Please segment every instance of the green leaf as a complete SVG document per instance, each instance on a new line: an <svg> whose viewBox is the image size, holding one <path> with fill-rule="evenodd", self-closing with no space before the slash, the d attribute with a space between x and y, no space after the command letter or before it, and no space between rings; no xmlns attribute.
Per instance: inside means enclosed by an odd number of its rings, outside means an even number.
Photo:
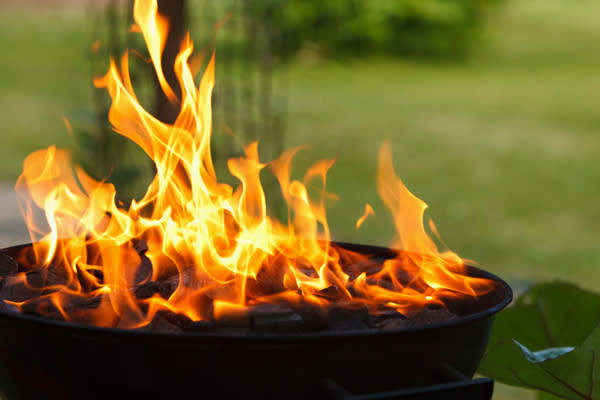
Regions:
<svg viewBox="0 0 600 400"><path fill-rule="evenodd" d="M500 313L497 317L488 348L478 371L503 383L541 390L556 397L574 400L600 398L600 352L600 295L579 288L571 284L558 282L537 285L516 301L514 306ZM539 351L532 351L528 349L544 349ZM542 397L548 399L553 397Z"/></svg>

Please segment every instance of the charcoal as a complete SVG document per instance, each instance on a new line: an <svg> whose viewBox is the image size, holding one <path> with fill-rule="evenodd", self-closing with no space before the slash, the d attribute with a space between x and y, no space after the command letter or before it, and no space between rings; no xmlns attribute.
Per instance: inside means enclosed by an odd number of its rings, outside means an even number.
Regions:
<svg viewBox="0 0 600 400"><path fill-rule="evenodd" d="M342 291L335 285L333 285L318 291L315 295L315 296L320 297L326 299L332 300L341 298L342 294Z"/></svg>
<svg viewBox="0 0 600 400"><path fill-rule="evenodd" d="M8 276L16 274L18 271L18 265L16 261L11 257L7 255L0 253L0 277Z"/></svg>
<svg viewBox="0 0 600 400"><path fill-rule="evenodd" d="M154 294L158 293L162 298L167 299L171 296L176 289L179 283L179 274L175 274L163 280L157 281L152 281L140 284L136 286L134 290L136 298L141 299L146 299L151 298Z"/></svg>
<svg viewBox="0 0 600 400"><path fill-rule="evenodd" d="M480 298L473 296L457 296L454 292L449 294L442 294L440 297L446 308L448 310L452 313L458 315L468 315L478 311L478 305ZM440 308L445 307L440 304Z"/></svg>
<svg viewBox="0 0 600 400"><path fill-rule="evenodd" d="M214 321L199 320L201 321L194 321L188 324L183 327L183 332L198 333L212 333L216 332L216 325Z"/></svg>
<svg viewBox="0 0 600 400"><path fill-rule="evenodd" d="M148 250L148 246L146 240L142 239L137 239L133 240L133 247L140 256L144 255L147 251Z"/></svg>
<svg viewBox="0 0 600 400"><path fill-rule="evenodd" d="M192 320L184 314L175 313L171 311L167 310L161 310L157 312L157 316L158 315L172 323L180 327L186 326L192 323Z"/></svg>
<svg viewBox="0 0 600 400"><path fill-rule="evenodd" d="M175 313L168 310L159 310L154 316L150 323L139 329L139 330L144 331L166 333L178 333L182 332L184 326L187 326L191 324L191 320L184 315Z"/></svg>
<svg viewBox="0 0 600 400"><path fill-rule="evenodd" d="M344 271L349 275L351 282L355 279L364 272L368 276L378 273L383 267L381 260L375 260L367 259L344 267Z"/></svg>
<svg viewBox="0 0 600 400"><path fill-rule="evenodd" d="M370 329L369 313L368 308L361 303L349 301L344 302L338 302L333 304L328 311L328 315L331 325L331 329L335 331L355 330Z"/></svg>
<svg viewBox="0 0 600 400"><path fill-rule="evenodd" d="M371 325L378 327L382 325L389 320L405 320L406 316L394 309L384 306L380 306L379 308L369 315Z"/></svg>
<svg viewBox="0 0 600 400"><path fill-rule="evenodd" d="M255 279L248 279L247 282L248 293L253 296L269 295L279 293L287 289L283 286L283 278L285 273L285 269L279 266L272 265L268 267L262 267L258 272Z"/></svg>
<svg viewBox="0 0 600 400"><path fill-rule="evenodd" d="M456 318L457 316L442 306L437 304L433 304L425 307L407 317L399 313L402 316L391 316L382 320L376 324L377 327L384 330L418 326L422 326L449 320Z"/></svg>
<svg viewBox="0 0 600 400"><path fill-rule="evenodd" d="M433 309L426 307L421 310L415 314L411 316L409 320L412 325L428 325L434 323L441 322L457 318L457 316L446 309L442 308Z"/></svg>
<svg viewBox="0 0 600 400"><path fill-rule="evenodd" d="M102 270L100 269L93 269L89 272L94 276L95 276L100 284L103 284L104 282L104 274Z"/></svg>
<svg viewBox="0 0 600 400"><path fill-rule="evenodd" d="M404 286L408 286L415 280L415 276L408 271L404 269L397 269L395 272L395 276L398 281Z"/></svg>
<svg viewBox="0 0 600 400"><path fill-rule="evenodd" d="M395 290L393 282L387 279L383 279L367 278L367 283L372 286L379 286L385 289L392 291L397 291Z"/></svg>
<svg viewBox="0 0 600 400"><path fill-rule="evenodd" d="M164 333L179 333L182 331L181 327L172 322L158 314L156 314L150 323L143 327L138 330L143 331Z"/></svg>
<svg viewBox="0 0 600 400"><path fill-rule="evenodd" d="M44 269L39 269L29 273L28 272L26 276L28 285L32 287L32 288L41 289L45 286L46 278L46 270Z"/></svg>
<svg viewBox="0 0 600 400"><path fill-rule="evenodd" d="M159 292L160 290L159 285L155 282L148 282L136 287L134 291L136 298L141 299L146 299L151 298L154 294Z"/></svg>
<svg viewBox="0 0 600 400"><path fill-rule="evenodd" d="M257 333L295 333L303 331L304 325L302 317L291 308L275 304L261 304L250 308L249 312L250 316L252 330Z"/></svg>
<svg viewBox="0 0 600 400"><path fill-rule="evenodd" d="M6 311L11 312L20 313L20 311L18 307L1 299L0 300L0 311Z"/></svg>
<svg viewBox="0 0 600 400"><path fill-rule="evenodd" d="M77 267L77 279L80 284L82 292L88 292L94 290L96 285L93 279L94 278L89 277L89 275L86 271L79 267Z"/></svg>
<svg viewBox="0 0 600 400"><path fill-rule="evenodd" d="M35 268L39 265L39 261L38 261L34 250L33 247L27 247L20 252L20 257L18 258L20 262L26 264L27 267L31 267Z"/></svg>
<svg viewBox="0 0 600 400"><path fill-rule="evenodd" d="M313 269L309 267L300 267L296 269L308 277L315 278L319 277L318 276L318 272Z"/></svg>
<svg viewBox="0 0 600 400"><path fill-rule="evenodd" d="M163 298L168 299L178 287L180 278L179 274L175 274L167 279L166 280L157 282L159 292ZM186 274L186 277L189 277L189 274ZM184 280L185 283L185 277Z"/></svg>
<svg viewBox="0 0 600 400"><path fill-rule="evenodd" d="M65 267L60 267L50 263L46 270L46 286L63 285L67 285L69 281L69 274Z"/></svg>
<svg viewBox="0 0 600 400"><path fill-rule="evenodd" d="M241 310L230 310L216 318L215 323L217 332L232 335L245 335L251 332L251 322L250 317L246 310L239 309Z"/></svg>
<svg viewBox="0 0 600 400"><path fill-rule="evenodd" d="M78 310L87 310L94 309L98 308L103 297L104 296L88 297L73 296L69 301L66 307L66 311L70 313L70 312Z"/></svg>
<svg viewBox="0 0 600 400"><path fill-rule="evenodd" d="M411 322L409 320L401 318L389 318L384 320L376 326L379 327L377 328L384 330L389 330L405 328L405 327L412 326Z"/></svg>
<svg viewBox="0 0 600 400"><path fill-rule="evenodd" d="M38 269L32 272L27 273L27 282L32 288L41 289L46 293L55 290L44 290L48 287L55 286L63 286L69 284L69 272L63 267L57 266L51 263L49 266Z"/></svg>
<svg viewBox="0 0 600 400"><path fill-rule="evenodd" d="M47 297L37 297L29 300L20 305L21 311L24 313L29 314L55 319L64 320L64 318L58 307L54 303L51 298Z"/></svg>
<svg viewBox="0 0 600 400"><path fill-rule="evenodd" d="M354 286L350 285L346 287L346 289L350 295L351 298L354 298L361 297L357 291L356 290Z"/></svg>
<svg viewBox="0 0 600 400"><path fill-rule="evenodd" d="M151 279L153 271L152 264L149 258L144 254L140 254L140 259L141 259L140 263L137 268L134 278L134 285L137 286Z"/></svg>
<svg viewBox="0 0 600 400"><path fill-rule="evenodd" d="M89 292L95 290L99 288L99 283L101 283L101 280L97 280L96 274L94 274L95 270L88 270L87 272L78 267L77 270L77 278L81 286L82 291Z"/></svg>
<svg viewBox="0 0 600 400"><path fill-rule="evenodd" d="M325 310L321 307L317 305L309 304L300 304L294 306L294 311L300 315L303 321L304 331L309 332L317 332L325 330L328 330L331 326Z"/></svg>
<svg viewBox="0 0 600 400"><path fill-rule="evenodd" d="M41 290L24 283L22 279L18 276L10 276L2 279L2 284L0 288L0 298L16 302L21 302L32 298L37 297L41 294Z"/></svg>
<svg viewBox="0 0 600 400"><path fill-rule="evenodd" d="M309 277L316 278L318 275L317 271L314 269L310 261L307 259L303 257L297 257L295 260L295 268L300 271L305 275Z"/></svg>

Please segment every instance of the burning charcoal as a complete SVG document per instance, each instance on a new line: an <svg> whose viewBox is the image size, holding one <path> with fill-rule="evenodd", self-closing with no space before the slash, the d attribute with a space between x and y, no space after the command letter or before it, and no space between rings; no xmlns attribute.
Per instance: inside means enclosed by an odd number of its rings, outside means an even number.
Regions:
<svg viewBox="0 0 600 400"><path fill-rule="evenodd" d="M100 269L92 269L94 270L90 270L90 272L93 276L97 278L99 284L103 284L104 282L104 272Z"/></svg>
<svg viewBox="0 0 600 400"><path fill-rule="evenodd" d="M33 288L40 289L44 289L50 286L62 286L68 284L69 280L69 272L63 267L57 266L51 263L48 267L44 267L26 274L28 284Z"/></svg>
<svg viewBox="0 0 600 400"><path fill-rule="evenodd" d="M191 319L185 315L183 314L176 313L166 310L161 310L156 314L160 314L163 318L176 325L180 327L186 326L192 323Z"/></svg>
<svg viewBox="0 0 600 400"><path fill-rule="evenodd" d="M184 326L183 329L184 332L197 333L212 333L216 332L216 324L212 321L201 320L199 321L194 321Z"/></svg>
<svg viewBox="0 0 600 400"><path fill-rule="evenodd" d="M152 264L149 258L144 254L140 254L140 259L141 259L140 263L137 268L134 278L134 283L136 286L148 281L152 276L153 271Z"/></svg>
<svg viewBox="0 0 600 400"><path fill-rule="evenodd" d="M421 310L415 314L411 316L408 320L412 326L417 325L428 325L434 323L450 320L456 318L457 316L444 308L438 308L434 309L426 307Z"/></svg>
<svg viewBox="0 0 600 400"><path fill-rule="evenodd" d="M139 329L143 331L165 333L178 333L182 330L179 326L164 318L161 315L157 314L155 316L149 324Z"/></svg>
<svg viewBox="0 0 600 400"><path fill-rule="evenodd" d="M364 272L368 276L375 274L381 270L383 266L383 261L367 259L350 265L344 268L344 271L349 275L351 282L355 279Z"/></svg>
<svg viewBox="0 0 600 400"><path fill-rule="evenodd" d="M155 282L149 282L141 285L135 288L135 294L136 298L141 299L146 299L151 298L154 294L159 292L160 290L159 285Z"/></svg>
<svg viewBox="0 0 600 400"><path fill-rule="evenodd" d="M386 279L380 279L368 278L367 281L368 284L374 286L379 286L385 289L392 291L396 291L392 282Z"/></svg>
<svg viewBox="0 0 600 400"><path fill-rule="evenodd" d="M32 268L30 267L36 268L39 264L37 258L33 249L33 247L25 247L19 254L19 255L18 259L21 264L25 264L28 268L24 268L28 271Z"/></svg>
<svg viewBox="0 0 600 400"><path fill-rule="evenodd" d="M63 285L67 285L69 281L69 273L64 267L60 267L50 263L46 270L46 286Z"/></svg>
<svg viewBox="0 0 600 400"><path fill-rule="evenodd" d="M62 314L58 308L54 303L51 298L47 297L38 297L27 301L20 305L21 310L23 313L41 316L47 318L65 320Z"/></svg>
<svg viewBox="0 0 600 400"><path fill-rule="evenodd" d="M44 269L39 269L32 272L28 273L27 274L27 282L32 288L41 289L45 286L46 276L46 270Z"/></svg>
<svg viewBox="0 0 600 400"><path fill-rule="evenodd" d="M440 294L440 299L444 304L447 310L454 314L463 316L468 315L481 310L480 308L479 310L481 297L464 296L460 296L455 293L450 292L449 294ZM438 308L443 308L444 306L440 304ZM429 306L427 307L433 308Z"/></svg>
<svg viewBox="0 0 600 400"><path fill-rule="evenodd" d="M295 268L301 272L305 275L309 277L316 278L318 275L317 271L314 269L310 261L304 257L297 257L295 260Z"/></svg>
<svg viewBox="0 0 600 400"><path fill-rule="evenodd" d="M231 308L223 311L214 316L217 330L218 333L222 333L234 335L242 335L250 333L251 323L247 310L243 309L235 309Z"/></svg>
<svg viewBox="0 0 600 400"><path fill-rule="evenodd" d="M77 270L77 278L80 284L83 291L85 292L89 292L99 288L99 284L103 283L102 282L102 278L99 279L97 273L96 275L96 270L91 270L85 271L78 267Z"/></svg>
<svg viewBox="0 0 600 400"><path fill-rule="evenodd" d="M386 321L397 320L404 320L407 318L403 314L392 308L382 306L373 313L368 316L372 325L378 327L385 324Z"/></svg>
<svg viewBox="0 0 600 400"><path fill-rule="evenodd" d="M145 255L146 251L147 253L148 247L147 242L143 239L137 239L133 241L133 247L140 256Z"/></svg>
<svg viewBox="0 0 600 400"><path fill-rule="evenodd" d="M331 324L332 330L337 331L368 329L370 327L369 322L369 314L368 309L364 304L348 301L350 302L341 302L335 303L329 308L328 316Z"/></svg>
<svg viewBox="0 0 600 400"><path fill-rule="evenodd" d="M326 311L321 307L316 305L310 304L301 304L294 307L294 311L300 315L303 321L304 331L309 332L316 332L330 329L330 323L327 317Z"/></svg>
<svg viewBox="0 0 600 400"><path fill-rule="evenodd" d="M315 296L331 300L342 298L341 297L342 294L340 289L336 286L332 285L315 293Z"/></svg>
<svg viewBox="0 0 600 400"><path fill-rule="evenodd" d="M32 298L37 297L41 294L41 290L37 288L29 286L24 278L22 273L18 274L20 275L4 277L0 286L0 298L16 302L21 302Z"/></svg>
<svg viewBox="0 0 600 400"><path fill-rule="evenodd" d="M20 311L18 307L1 299L0 300L0 309L1 311L5 311L19 313Z"/></svg>
<svg viewBox="0 0 600 400"><path fill-rule="evenodd" d="M100 304L103 297L104 296L88 297L73 296L70 299L66 308L67 311L69 312L80 309L85 310L96 309Z"/></svg>
<svg viewBox="0 0 600 400"><path fill-rule="evenodd" d="M404 286L409 286L414 279L415 279L414 275L410 273L411 272L403 269L398 269L395 271L396 279Z"/></svg>
<svg viewBox="0 0 600 400"><path fill-rule="evenodd" d="M191 320L184 315L174 313L168 310L159 310L154 316L151 322L147 325L139 329L145 331L167 333L178 333L182 331L182 327L187 326L191 324Z"/></svg>
<svg viewBox="0 0 600 400"><path fill-rule="evenodd" d="M178 273L174 275L163 281L157 282L158 288L160 293L163 298L168 299L174 292L177 288L179 284L180 277ZM189 284L190 279L189 278L189 273L186 273L183 280L184 284Z"/></svg>
<svg viewBox="0 0 600 400"><path fill-rule="evenodd" d="M264 266L259 270L255 279L248 279L247 283L248 291L251 295L259 296L279 293L286 290L286 289L283 285L285 270L282 266L272 265Z"/></svg>
<svg viewBox="0 0 600 400"><path fill-rule="evenodd" d="M399 329L407 327L411 325L410 321L402 318L391 318L383 320L380 324L376 325L379 329L388 330Z"/></svg>
<svg viewBox="0 0 600 400"><path fill-rule="evenodd" d="M346 289L350 295L351 298L356 298L361 297L357 291L356 290L354 286L350 285L346 287Z"/></svg>
<svg viewBox="0 0 600 400"><path fill-rule="evenodd" d="M136 298L141 299L146 299L151 297L158 292L162 298L167 299L171 296L176 289L179 283L180 278L178 273L163 280L157 281L152 281L144 283L140 285L135 288L135 294ZM185 277L189 278L188 274L184 274L184 280L189 282L190 279L186 279Z"/></svg>
<svg viewBox="0 0 600 400"><path fill-rule="evenodd" d="M291 308L275 304L262 304L250 308L249 312L250 316L252 330L257 333L294 333L303 331L304 324L302 317Z"/></svg>
<svg viewBox="0 0 600 400"><path fill-rule="evenodd" d="M18 265L16 261L11 257L7 255L0 253L0 277L2 277L16 274L18 271Z"/></svg>

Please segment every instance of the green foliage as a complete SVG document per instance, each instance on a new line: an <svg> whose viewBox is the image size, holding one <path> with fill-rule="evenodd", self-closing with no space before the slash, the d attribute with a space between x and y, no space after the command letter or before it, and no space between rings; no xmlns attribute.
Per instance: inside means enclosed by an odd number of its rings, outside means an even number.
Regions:
<svg viewBox="0 0 600 400"><path fill-rule="evenodd" d="M497 318L488 349L480 367L480 372L503 383L541 390L546 393L540 398L561 398L574 400L599 398L600 394L600 387L597 383L600 379L600 354L596 354L600 347L600 295L583 290L571 284L563 283L545 283L535 287L519 299L513 307L502 312ZM541 349L534 352L528 349Z"/></svg>
<svg viewBox="0 0 600 400"><path fill-rule="evenodd" d="M383 52L389 54L436 57L453 57L465 55L473 41L483 18L486 8L498 0L400 0L396 1L382 0L363 1L359 0L334 0L322 1L300 0L271 0L254 2L255 11L263 23L268 24L281 33L277 42L278 53L284 56L290 56L309 44L318 46L319 50L327 54L363 55L367 53Z"/></svg>

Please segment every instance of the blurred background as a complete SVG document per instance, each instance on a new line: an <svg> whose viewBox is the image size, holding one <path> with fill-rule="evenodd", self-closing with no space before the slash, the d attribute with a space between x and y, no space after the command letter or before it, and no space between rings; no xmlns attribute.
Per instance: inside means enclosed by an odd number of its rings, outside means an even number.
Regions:
<svg viewBox="0 0 600 400"><path fill-rule="evenodd" d="M430 205L425 217L433 219L447 247L506 279L519 289L536 280L566 279L595 290L600 282L600 34L600 2L593 0L330 0L326 2L303 0L179 0L162 3L163 12L177 21L174 37L188 27L199 51L211 51L216 41L217 81L214 98L214 153L218 164L242 151L241 143L258 140L263 160L273 160L283 149L306 143L308 147L299 154L294 171L301 177L308 165L322 158L338 158L328 177L328 190L339 197L329 208L330 227L335 240L385 245L391 242L395 232L376 192L375 178L378 148L385 139L391 140L396 170L411 191ZM6 0L0 1L0 44L3 53L0 65L0 247L28 241L12 190L27 153L53 144L72 149L75 158L96 178L107 177L118 187L123 202L141 193L153 173L147 158L111 131L107 122L108 96L92 86L92 77L106 72L109 55L118 56L127 48L136 48L140 56L132 58L134 84L144 105L167 121L173 114L157 93L155 79L144 60L147 55L139 34L129 32L131 9L130 1ZM533 395L501 386L495 398L527 398ZM273 199L274 214L280 210L276 184L265 173L265 184ZM354 227L368 201L376 213L358 230ZM216 26L230 16L215 35ZM222 167L222 180L230 180Z"/></svg>

